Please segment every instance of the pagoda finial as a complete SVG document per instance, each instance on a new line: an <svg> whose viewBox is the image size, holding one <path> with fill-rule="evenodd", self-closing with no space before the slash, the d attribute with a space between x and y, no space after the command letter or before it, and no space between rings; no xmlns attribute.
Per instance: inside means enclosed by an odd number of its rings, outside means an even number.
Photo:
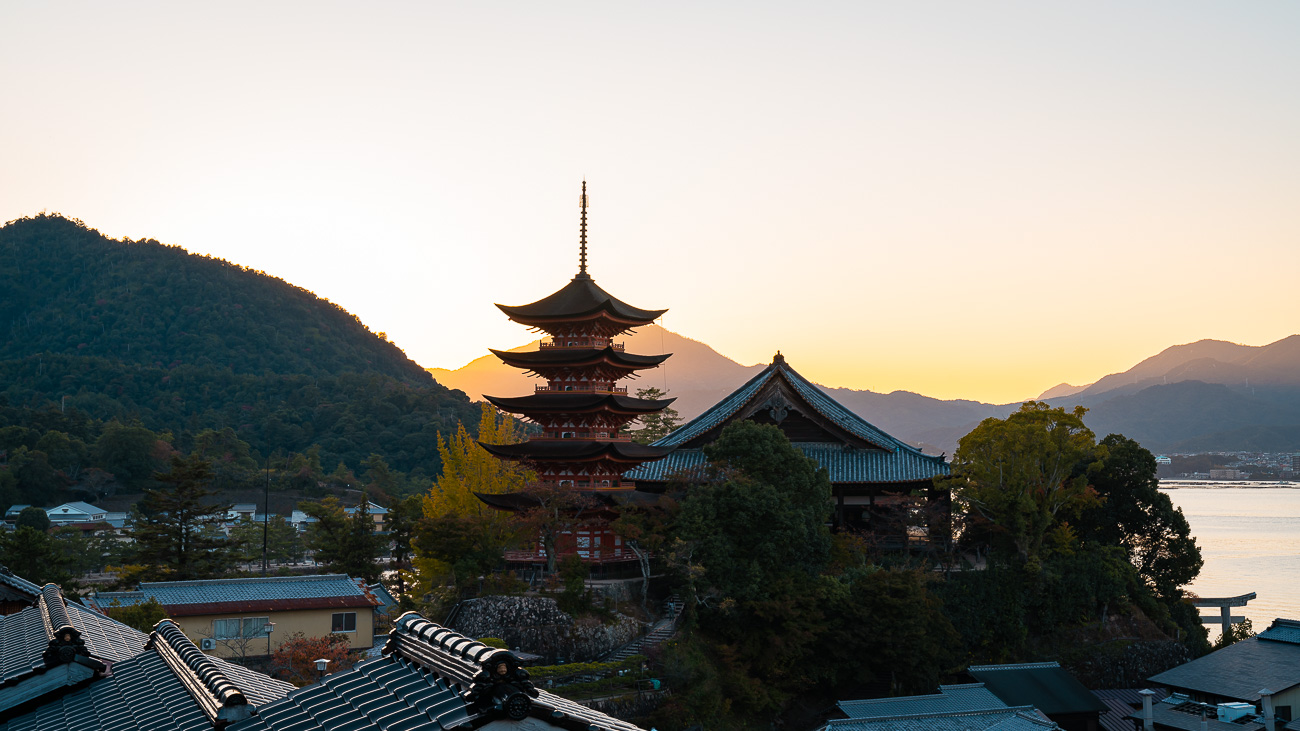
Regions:
<svg viewBox="0 0 1300 731"><path fill-rule="evenodd" d="M580 262L579 275L587 275L587 266L586 262L587 254L587 215L588 197L586 191L586 182L584 178L582 185L582 193L580 197L581 218L580 231Z"/></svg>
<svg viewBox="0 0 1300 731"><path fill-rule="evenodd" d="M785 359L779 350L778 350L774 356L772 362L774 365L779 364L785 364Z"/></svg>

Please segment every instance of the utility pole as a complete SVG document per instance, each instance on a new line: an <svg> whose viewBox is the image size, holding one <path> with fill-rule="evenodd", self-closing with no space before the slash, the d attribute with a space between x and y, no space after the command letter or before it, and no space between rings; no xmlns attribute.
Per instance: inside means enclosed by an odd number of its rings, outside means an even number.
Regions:
<svg viewBox="0 0 1300 731"><path fill-rule="evenodd" d="M264 576L268 574L268 547L269 525L269 499L270 477L269 467L270 455L266 459L266 475L264 505L264 527L262 559L263 566L262 567ZM268 653L269 651L269 633L268 635Z"/></svg>

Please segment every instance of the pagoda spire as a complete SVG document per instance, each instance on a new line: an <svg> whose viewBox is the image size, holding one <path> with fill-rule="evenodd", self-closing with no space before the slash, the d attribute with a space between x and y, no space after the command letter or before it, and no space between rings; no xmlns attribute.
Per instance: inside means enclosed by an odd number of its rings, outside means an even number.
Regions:
<svg viewBox="0 0 1300 731"><path fill-rule="evenodd" d="M580 198L581 217L580 232L580 261L579 276L584 277L589 276L587 273L587 215L588 197L586 191L586 182L584 178L582 185L582 192Z"/></svg>

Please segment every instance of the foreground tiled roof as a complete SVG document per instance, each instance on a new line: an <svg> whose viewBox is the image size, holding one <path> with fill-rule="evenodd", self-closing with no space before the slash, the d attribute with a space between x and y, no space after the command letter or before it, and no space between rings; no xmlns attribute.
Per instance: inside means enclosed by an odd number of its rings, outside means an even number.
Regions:
<svg viewBox="0 0 1300 731"><path fill-rule="evenodd" d="M412 612L398 619L380 658L366 661L347 671L331 675L321 684L297 690L279 701L260 708L257 716L230 727L230 731L403 731L448 729L468 724L471 728L499 717L520 720L530 717L573 731L639 731L638 727L534 688L512 653L490 647L435 624Z"/></svg>
<svg viewBox="0 0 1300 731"><path fill-rule="evenodd" d="M1031 704L1048 715L1103 712L1109 708L1056 662L971 666L966 671L1007 704Z"/></svg>
<svg viewBox="0 0 1300 731"><path fill-rule="evenodd" d="M1091 692L1109 708L1100 718L1099 724L1106 731L1133 731L1133 723L1129 716L1142 708L1142 697L1139 689L1100 689ZM1168 694L1164 689L1152 689L1152 703L1159 701Z"/></svg>
<svg viewBox="0 0 1300 731"><path fill-rule="evenodd" d="M861 700L841 701L837 704L838 708L851 718L860 719L918 714L957 712L998 709L1004 709L1008 706L985 688L982 683L940 686L940 692L936 694Z"/></svg>
<svg viewBox="0 0 1300 731"><path fill-rule="evenodd" d="M85 608L66 602L56 584L43 587L38 605L0 620L0 655L4 663L4 679L0 689L0 731L113 730L186 731L217 728L253 714L256 704L268 703L284 696L293 686L201 653L171 620L163 620L149 636Z"/></svg>
<svg viewBox="0 0 1300 731"><path fill-rule="evenodd" d="M115 601L124 606L136 605L154 597L173 617L207 614L326 608L360 608L376 606L377 600L344 574L327 575L266 577L188 581L141 583L135 592L102 592L92 595L87 603L104 612Z"/></svg>
<svg viewBox="0 0 1300 731"><path fill-rule="evenodd" d="M899 715L885 718L832 720L827 723L826 731L1047 731L1061 728L1056 724L1042 717L1032 706L1022 706L1009 708L959 712Z"/></svg>
<svg viewBox="0 0 1300 731"><path fill-rule="evenodd" d="M1300 644L1261 638L1257 636L1241 640L1224 648L1149 678L1151 682L1175 688L1201 692L1252 703L1259 701L1259 691L1265 688L1280 693L1300 684ZM1289 630L1283 625L1275 637Z"/></svg>

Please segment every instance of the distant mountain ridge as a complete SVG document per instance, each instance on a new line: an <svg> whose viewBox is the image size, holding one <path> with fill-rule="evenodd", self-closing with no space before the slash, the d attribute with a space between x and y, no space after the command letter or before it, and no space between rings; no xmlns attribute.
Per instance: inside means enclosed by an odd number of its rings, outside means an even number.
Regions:
<svg viewBox="0 0 1300 731"><path fill-rule="evenodd" d="M1247 450L1254 443L1300 451L1300 334L1260 347L1210 340L1170 347L1121 373L1110 374L1092 384L1077 386L1063 383L1045 392L1040 398L1061 406L1083 405L1091 409L1085 421L1099 436L1120 432L1159 452L1192 447L1199 451L1219 449ZM1018 404L991 404L967 400L942 400L904 391L883 394L865 390L823 387L827 393L872 423L902 439L952 454L960 438L986 417L1006 417ZM708 346L655 325L628 336L628 350L644 353L676 352L661 371L651 370L630 386L651 385L668 388L682 417L689 419L712 406L759 371L764 365L744 366L720 354ZM438 380L480 399L481 394L506 395L527 393L536 382L487 355L458 370L429 369ZM797 371L797 354L787 354ZM536 348L535 342L520 349Z"/></svg>

